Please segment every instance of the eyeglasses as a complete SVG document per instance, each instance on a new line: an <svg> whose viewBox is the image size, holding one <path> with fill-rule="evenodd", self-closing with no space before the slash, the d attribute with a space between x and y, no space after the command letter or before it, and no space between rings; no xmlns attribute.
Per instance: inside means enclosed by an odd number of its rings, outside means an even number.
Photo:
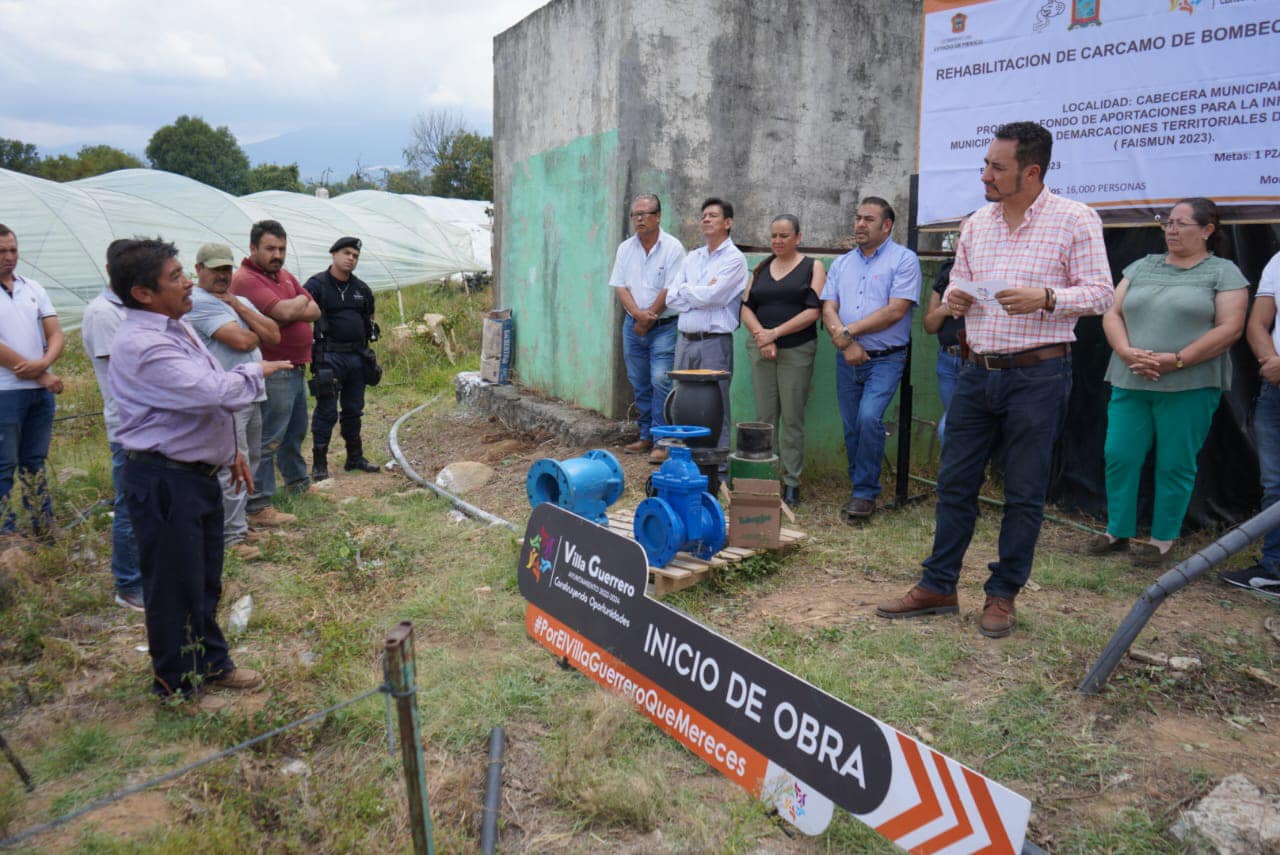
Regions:
<svg viewBox="0 0 1280 855"><path fill-rule="evenodd" d="M660 211L641 211L639 212L631 212L630 218L634 220L639 220L650 216L654 216L660 214Z"/></svg>
<svg viewBox="0 0 1280 855"><path fill-rule="evenodd" d="M1200 224L1193 222L1170 220L1158 223L1163 230L1177 230L1200 227Z"/></svg>

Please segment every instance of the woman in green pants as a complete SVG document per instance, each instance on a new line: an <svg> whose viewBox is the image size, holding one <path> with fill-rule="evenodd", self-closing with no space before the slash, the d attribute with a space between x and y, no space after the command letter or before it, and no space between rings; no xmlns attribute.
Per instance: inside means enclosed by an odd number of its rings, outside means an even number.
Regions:
<svg viewBox="0 0 1280 855"><path fill-rule="evenodd" d="M751 364L757 418L774 425L783 471L783 500L793 507L800 502L800 480L804 455L804 412L810 388L817 345L816 325L821 311L820 293L827 277L822 263L799 253L800 227L798 217L784 213L771 221L771 254L756 267L743 298L741 321L751 335L746 344Z"/></svg>
<svg viewBox="0 0 1280 855"><path fill-rule="evenodd" d="M1230 386L1231 366L1228 350L1242 335L1248 304L1247 280L1234 264L1213 254L1221 246L1218 207L1210 200L1196 196L1176 203L1163 224L1167 253L1146 256L1125 268L1113 306L1103 318L1103 328L1113 352L1105 378L1112 385L1105 449L1108 530L1088 550L1095 555L1129 550L1134 565L1166 567L1173 564L1172 544L1179 534L1195 483L1197 455L1207 435L1222 394ZM1152 443L1155 447L1154 503L1150 543L1129 543L1136 534L1137 498L1140 475Z"/></svg>

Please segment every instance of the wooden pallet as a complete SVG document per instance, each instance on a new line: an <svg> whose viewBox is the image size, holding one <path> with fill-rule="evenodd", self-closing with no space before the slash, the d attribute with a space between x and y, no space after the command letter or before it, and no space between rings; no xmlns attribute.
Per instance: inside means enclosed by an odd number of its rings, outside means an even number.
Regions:
<svg viewBox="0 0 1280 855"><path fill-rule="evenodd" d="M654 595L659 597L691 586L707 579L716 568L743 560L769 550L734 547L726 547L708 559L702 559L685 552L679 552L664 568L649 566L649 581ZM634 509L614 509L608 513L608 528L634 541ZM803 531L782 527L780 534L781 545L777 549L789 548L807 536Z"/></svg>

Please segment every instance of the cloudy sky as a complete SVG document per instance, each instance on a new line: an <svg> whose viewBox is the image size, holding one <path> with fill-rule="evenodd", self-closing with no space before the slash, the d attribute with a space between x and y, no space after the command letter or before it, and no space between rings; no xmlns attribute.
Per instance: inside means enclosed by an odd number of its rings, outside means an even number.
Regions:
<svg viewBox="0 0 1280 855"><path fill-rule="evenodd" d="M0 55L0 76L6 83L0 103L0 136L37 144L42 153L73 151L83 144L108 143L141 155L153 131L182 114L200 115L213 126L228 125L253 157L254 143L305 129L330 128L330 136L345 138L367 166L408 143L410 121L417 112L445 107L460 112L478 131L491 132L493 37L544 4L547 0L366 0L356 3L327 0L223 0L217 3L158 3L153 0L0 0L5 40Z"/></svg>

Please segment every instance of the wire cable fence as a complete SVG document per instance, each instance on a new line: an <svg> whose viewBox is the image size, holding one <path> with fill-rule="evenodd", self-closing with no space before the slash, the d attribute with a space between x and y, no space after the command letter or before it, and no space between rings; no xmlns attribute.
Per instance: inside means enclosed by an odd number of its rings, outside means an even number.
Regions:
<svg viewBox="0 0 1280 855"><path fill-rule="evenodd" d="M319 720L380 693L386 698L388 753L394 754L393 726L391 710L393 699L399 710L399 727L408 794L415 853L433 853L418 725L417 694L411 624L403 621L386 637L382 659L384 681L379 685L353 696L143 782L124 788L0 841L0 849L11 849L32 838L127 798L178 778L192 771L232 756L294 729Z"/></svg>

